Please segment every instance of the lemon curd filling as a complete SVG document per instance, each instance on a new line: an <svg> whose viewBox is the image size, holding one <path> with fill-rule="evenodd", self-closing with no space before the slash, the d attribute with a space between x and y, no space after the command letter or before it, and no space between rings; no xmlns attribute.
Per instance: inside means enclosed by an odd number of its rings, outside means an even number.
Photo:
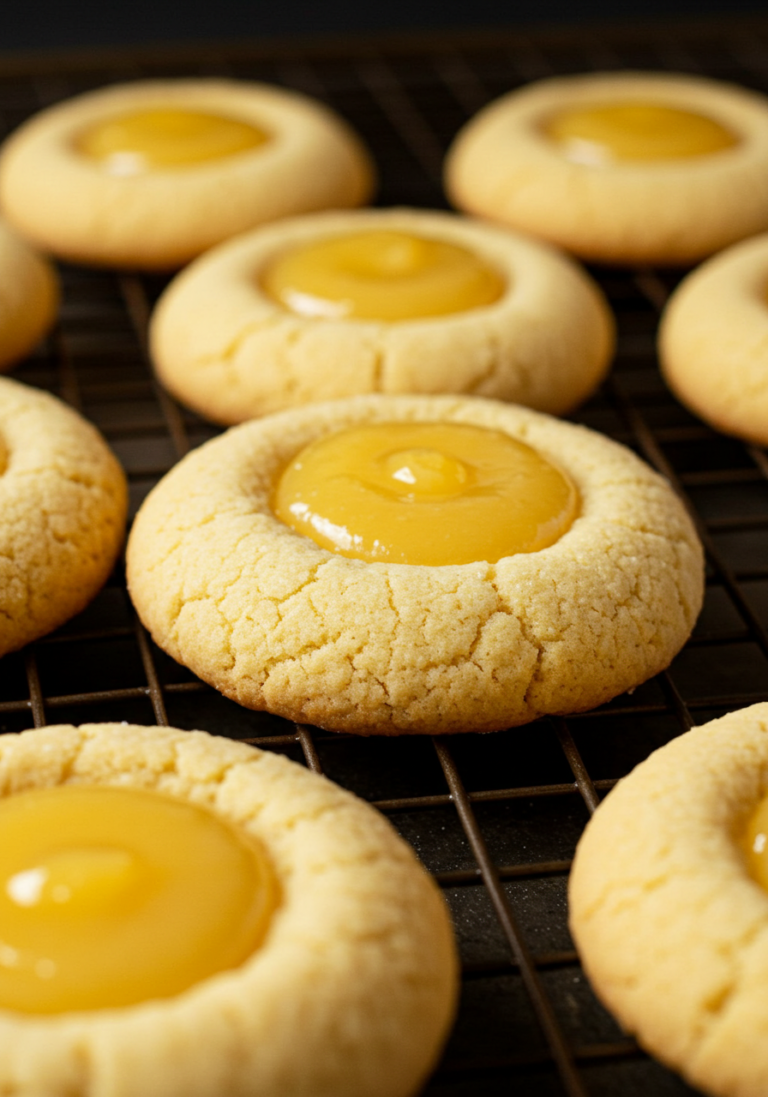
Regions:
<svg viewBox="0 0 768 1097"><path fill-rule="evenodd" d="M739 138L720 123L705 115L660 104L632 101L593 106L567 108L550 117L543 126L545 134L560 146L566 157L577 162L598 166L621 161L649 161L706 156L732 147L739 143Z"/></svg>
<svg viewBox="0 0 768 1097"><path fill-rule="evenodd" d="M501 274L482 258L466 248L444 241L394 230L372 230L322 240L294 248L276 256L266 267L261 276L261 288L274 300L288 310L306 317L352 318L392 321L441 316L490 305L505 293L506 283Z"/></svg>
<svg viewBox="0 0 768 1097"><path fill-rule="evenodd" d="M768 796L765 796L759 803L749 818L747 825L742 837L742 846L746 854L749 873L761 886L764 890L768 891Z"/></svg>
<svg viewBox="0 0 768 1097"><path fill-rule="evenodd" d="M61 786L23 792L0 800L0 1008L42 1014L125 1006L151 999L171 997L211 975L238 966L259 946L277 902L276 882L264 850L203 807L153 792L128 788Z"/></svg>
<svg viewBox="0 0 768 1097"><path fill-rule="evenodd" d="M282 472L271 500L275 514L286 524L330 550L355 559L425 565L448 565L482 561L495 562L511 554L535 552L554 543L568 530L578 512L578 493L570 478L530 447L500 431L459 423L383 423L353 427L319 439L300 452Z"/></svg>
<svg viewBox="0 0 768 1097"><path fill-rule="evenodd" d="M223 158L258 148L269 140L269 135L258 127L238 119L211 113L180 109L152 108L100 120L80 133L74 143L80 153L99 162L110 174L123 175L139 174L156 169L177 169Z"/></svg>

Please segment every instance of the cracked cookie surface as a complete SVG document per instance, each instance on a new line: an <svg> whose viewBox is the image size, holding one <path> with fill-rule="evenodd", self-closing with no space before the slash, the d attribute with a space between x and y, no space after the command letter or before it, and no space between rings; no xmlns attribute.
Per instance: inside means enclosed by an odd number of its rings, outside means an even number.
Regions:
<svg viewBox="0 0 768 1097"><path fill-rule="evenodd" d="M31 351L53 324L59 301L58 278L51 264L11 230L4 221L0 220L0 369L5 369Z"/></svg>
<svg viewBox="0 0 768 1097"><path fill-rule="evenodd" d="M438 890L404 842L377 812L339 787L280 756L202 732L113 724L51 727L0 737L0 795L63 784L106 785L154 790L204 806L262 843L279 880L282 898L261 947L238 968L207 979L174 998L115 1009L35 1017L0 1010L0 1091L27 1097L223 1097L411 1097L434 1064L452 1018L456 993L456 958L450 922Z"/></svg>
<svg viewBox="0 0 768 1097"><path fill-rule="evenodd" d="M706 1092L721 1097L762 1097L768 1090L768 1056L765 1052L768 1012L768 895L749 874L739 841L749 817L768 790L768 704L756 704L689 731L650 756L611 792L588 826L578 848L570 883L571 928L587 973L599 996L620 1021L645 1047Z"/></svg>
<svg viewBox="0 0 768 1097"><path fill-rule="evenodd" d="M127 488L123 470L96 429L55 397L6 378L0 378L0 603L0 654L12 651L58 627L85 607L107 579L124 540L127 508Z"/></svg>
<svg viewBox="0 0 768 1097"><path fill-rule="evenodd" d="M768 444L768 374L765 363L765 354L768 343L768 236L763 235L729 248L698 268L681 282L667 304L659 330L659 353L663 376L675 395L697 415L720 431L762 445Z"/></svg>
<svg viewBox="0 0 768 1097"><path fill-rule="evenodd" d="M97 430L55 397L0 376L0 628L0 655L14 650L56 628L81 611L107 580L123 543L127 505L127 490L123 471Z"/></svg>
<svg viewBox="0 0 768 1097"><path fill-rule="evenodd" d="M339 731L390 734L489 731L530 721L543 714L584 711L643 681L665 667L689 635L702 601L702 550L686 512L666 482L623 447L591 431L517 406L464 397L362 397L301 408L239 426L190 454L151 492L137 516L127 549L129 591L140 616L160 646L210 684L243 705ZM301 448L324 434L359 422L452 421L499 429L527 443L572 477L581 498L581 514L558 542L541 551L502 558L499 562L436 567L366 562L337 556L288 528L273 515L269 502L276 475Z"/></svg>
<svg viewBox="0 0 768 1097"><path fill-rule="evenodd" d="M599 288L581 268L555 250L504 229L445 213L398 209L315 214L264 227L215 249L180 274L164 293L153 315L150 336L153 361L162 382L178 399L209 419L228 425L311 401L367 393L426 393L459 392L513 401L558 415L574 408L598 386L609 366L614 344L614 320ZM331 237L373 230L403 232L456 244L479 256L503 277L507 288L494 304L443 316L398 322L302 317L277 304L258 284L264 266L286 249Z"/></svg>
<svg viewBox="0 0 768 1097"><path fill-rule="evenodd" d="M548 240L585 259L611 263L691 264L734 242L768 228L768 99L732 84L683 75L627 72L590 74L537 81L492 102L467 123L455 139L446 158L445 187L454 206ZM597 106L613 102L653 103L706 115L738 137L736 146L714 154L677 159L597 165L568 159L544 133L543 124L556 112L581 106Z"/></svg>
<svg viewBox="0 0 768 1097"><path fill-rule="evenodd" d="M140 81L102 88L59 103L32 117L5 141L0 158L0 198L10 222L26 237L45 250L67 260L87 264L163 270L175 269L220 241L259 224L307 210L355 206L368 200L374 185L374 169L367 151L348 125L325 105L298 93L256 82L197 79L191 80ZM76 149L76 139L89 126L126 113L158 109L209 112L256 126L270 138L254 150L173 169L156 168L136 174L112 173Z"/></svg>

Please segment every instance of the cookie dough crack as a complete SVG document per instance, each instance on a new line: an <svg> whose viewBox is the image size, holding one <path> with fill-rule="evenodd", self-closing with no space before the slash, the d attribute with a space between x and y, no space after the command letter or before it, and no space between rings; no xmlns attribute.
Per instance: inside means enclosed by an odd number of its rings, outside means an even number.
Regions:
<svg viewBox="0 0 768 1097"><path fill-rule="evenodd" d="M211 366L232 365L249 338L264 331L281 327L285 324L285 317L270 314L248 322L244 322L235 335L219 349L195 357L192 364L196 368L205 368ZM288 336L289 340L293 337L294 333L290 332Z"/></svg>
<svg viewBox="0 0 768 1097"><path fill-rule="evenodd" d="M765 926L761 923L756 923L736 940L728 942L727 947L722 947L717 951L726 956L734 971L730 980L702 1002L706 1028L699 1041L700 1045L704 1044L710 1037L726 1014L730 1004L738 994L741 987L744 975L749 966L747 951L757 940L765 935Z"/></svg>
<svg viewBox="0 0 768 1097"><path fill-rule="evenodd" d="M294 600L303 595L315 584L321 580L321 571L328 562L323 560L308 567L306 577L284 597L272 597L259 589L259 597L271 601L276 608L281 619L292 610Z"/></svg>
<svg viewBox="0 0 768 1097"><path fill-rule="evenodd" d="M492 610L486 614L484 618L478 621L474 636L469 645L466 652L466 656L461 656L457 653L452 664L459 666L465 663L470 663L476 667L479 671L483 670L482 664L475 658L475 654L484 637L484 634L493 616L495 611Z"/></svg>
<svg viewBox="0 0 768 1097"><path fill-rule="evenodd" d="M500 372L503 355L502 344L497 332L491 328L484 333L486 342L488 360L486 366L479 372L474 380L466 386L467 395L484 395L485 386L490 382L496 381ZM521 402L525 402L524 393L529 386L527 385L520 387L516 398ZM516 381L520 380L519 374L516 374Z"/></svg>
<svg viewBox="0 0 768 1097"><path fill-rule="evenodd" d="M530 696L532 691L540 682L545 646L530 625L525 614L521 614L517 617L524 640L535 653L535 660L530 672L527 684L523 692L523 706L530 711L536 711Z"/></svg>
<svg viewBox="0 0 768 1097"><path fill-rule="evenodd" d="M230 675L236 664L237 659L232 647L233 624L220 608L220 603L223 598L215 598L207 593L194 596L179 596L175 604L169 611L169 632L176 650L180 652L184 658L188 648L187 633L181 618L191 616L194 606L208 604L216 610L220 627L219 645L221 657L218 662L218 670ZM193 637L192 649L195 645L197 639Z"/></svg>

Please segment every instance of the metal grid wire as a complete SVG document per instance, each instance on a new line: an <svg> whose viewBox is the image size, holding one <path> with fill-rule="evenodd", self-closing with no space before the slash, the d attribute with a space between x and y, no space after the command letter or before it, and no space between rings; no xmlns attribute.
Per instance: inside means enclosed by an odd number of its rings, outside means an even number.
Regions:
<svg viewBox="0 0 768 1097"><path fill-rule="evenodd" d="M413 846L443 890L454 916L463 962L462 1003L443 1061L423 1092L430 1097L495 1097L502 1094L641 1097L693 1093L679 1079L642 1054L597 1003L581 971L567 930L566 880L576 841L602 794L652 750L693 725L768 696L768 460L762 450L720 437L673 402L658 374L654 345L659 312L680 274L651 270L593 269L619 319L619 354L611 378L576 418L632 447L671 480L692 508L709 556L706 605L692 639L665 673L594 712L485 736L384 740L335 735L245 710L222 698L155 648L134 616L120 567L91 606L61 630L0 662L0 725L5 732L45 723L120 720L198 727L283 752L374 803ZM731 22L725 27L685 26L461 36L316 45L237 45L95 56L0 59L0 124L7 132L41 106L100 84L152 75L222 75L272 81L316 95L341 112L367 139L381 169L381 205L445 206L440 181L441 158L458 127L488 100L515 86L551 74L611 68L671 69L729 79L768 93L768 22ZM145 352L146 321L163 280L66 267L61 322L46 344L16 371L21 380L57 393L100 427L129 473L133 512L152 485L188 450L217 431L178 407L154 383Z"/></svg>

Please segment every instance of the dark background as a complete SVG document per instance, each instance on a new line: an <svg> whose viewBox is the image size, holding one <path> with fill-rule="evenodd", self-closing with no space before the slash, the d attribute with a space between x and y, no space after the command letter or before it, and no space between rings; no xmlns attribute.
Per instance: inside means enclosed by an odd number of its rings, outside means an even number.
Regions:
<svg viewBox="0 0 768 1097"><path fill-rule="evenodd" d="M358 35L415 30L474 28L515 28L538 24L607 23L633 23L671 19L711 18L728 14L755 15L768 14L768 0L630 0L618 6L614 0L439 0L329 0L274 0L268 3L263 0L128 0L124 4L100 0L39 0L5 0L0 6L0 52L48 50L52 49L246 39Z"/></svg>

